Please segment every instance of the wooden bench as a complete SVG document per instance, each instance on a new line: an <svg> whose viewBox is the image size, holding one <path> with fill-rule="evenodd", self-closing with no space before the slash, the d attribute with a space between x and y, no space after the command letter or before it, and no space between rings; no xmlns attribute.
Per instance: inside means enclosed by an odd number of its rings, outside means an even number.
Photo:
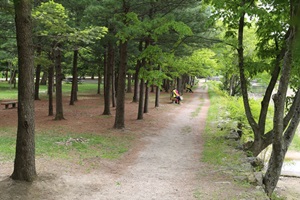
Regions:
<svg viewBox="0 0 300 200"><path fill-rule="evenodd" d="M11 101L7 102L1 102L1 105L5 105L5 109L8 109L10 104L11 106L11 108L16 108L16 106L18 102L16 101Z"/></svg>

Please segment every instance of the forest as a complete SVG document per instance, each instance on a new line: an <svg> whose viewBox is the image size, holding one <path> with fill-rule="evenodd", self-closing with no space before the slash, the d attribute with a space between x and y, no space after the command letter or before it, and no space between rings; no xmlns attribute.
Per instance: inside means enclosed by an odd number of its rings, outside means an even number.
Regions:
<svg viewBox="0 0 300 200"><path fill-rule="evenodd" d="M0 13L0 23L2 28L0 32L0 68L2 77L13 87L18 87L18 120L16 154L12 179L16 180L33 181L37 175L35 164L35 138L34 102L40 99L40 87L46 84L48 97L48 114L58 121L64 119L62 83L66 78L72 77L69 105L75 105L78 100L78 81L88 77L98 81L98 94L104 93L104 108L103 115L110 115L113 107L116 111L113 129L125 129L125 96L127 92L133 93L132 101L138 104L137 120L143 120L143 114L148 112L150 91L155 92L155 107L160 107L160 91L169 92L176 87L182 94L188 85L195 85L198 78L211 79L217 77L221 82L220 87L228 96L242 99L245 119L239 123L239 128L249 132L243 150L254 158L271 145L272 151L263 180L265 194L271 197L278 182L285 155L296 133L300 118L299 57L299 38L300 0L138 0L11 0L1 0ZM250 92L254 81L263 86L259 109L254 111ZM287 90L293 91L291 96Z"/></svg>

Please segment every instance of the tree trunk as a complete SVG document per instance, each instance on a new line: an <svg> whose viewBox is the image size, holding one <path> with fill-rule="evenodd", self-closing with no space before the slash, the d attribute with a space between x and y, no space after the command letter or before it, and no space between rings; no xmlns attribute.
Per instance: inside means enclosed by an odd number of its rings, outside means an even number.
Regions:
<svg viewBox="0 0 300 200"><path fill-rule="evenodd" d="M62 88L62 81L63 77L61 63L61 54L60 45L58 45L55 49L55 60L56 82L56 113L55 120L60 120L64 119L63 110L63 105Z"/></svg>
<svg viewBox="0 0 300 200"><path fill-rule="evenodd" d="M43 70L43 74L40 82L40 85L46 85L47 83L47 79L48 75L46 70Z"/></svg>
<svg viewBox="0 0 300 200"><path fill-rule="evenodd" d="M76 48L73 52L73 61L72 78L73 76L72 80L72 84L71 93L70 101L69 105L74 105L74 102L78 100L77 97L78 81L77 65L78 61L78 49Z"/></svg>
<svg viewBox="0 0 300 200"><path fill-rule="evenodd" d="M36 68L36 73L35 88L35 94L34 99L36 100L40 100L39 95L40 78L41 68L41 64L38 64ZM41 47L39 46L37 50L37 53L39 57L41 54Z"/></svg>
<svg viewBox="0 0 300 200"><path fill-rule="evenodd" d="M48 112L49 117L54 115L53 104L53 86L54 72L54 68L52 64L50 67L49 65L48 74L48 109L49 107Z"/></svg>
<svg viewBox="0 0 300 200"><path fill-rule="evenodd" d="M8 67L5 71L5 81L8 81ZM10 64L8 63L7 63L8 65Z"/></svg>
<svg viewBox="0 0 300 200"><path fill-rule="evenodd" d="M104 97L104 110L103 115L111 115L110 106L111 87L112 79L112 70L114 63L114 50L111 42L108 43L108 47L107 62L103 65L105 65L105 80Z"/></svg>
<svg viewBox="0 0 300 200"><path fill-rule="evenodd" d="M133 102L138 102L139 100L139 76L138 78L139 74L140 66L141 66L141 62L142 61L138 60L136 66L134 78L134 89Z"/></svg>
<svg viewBox="0 0 300 200"><path fill-rule="evenodd" d="M182 79L178 77L177 80L177 88L180 94L182 95L183 94L183 90Z"/></svg>
<svg viewBox="0 0 300 200"><path fill-rule="evenodd" d="M111 78L112 76L111 80L112 78L111 82L112 81L111 86L111 90L112 92L111 91L112 95L111 93L112 102L112 106L113 108L116 107L116 81L117 83L116 78L115 67L113 63L113 67L111 69Z"/></svg>
<svg viewBox="0 0 300 200"><path fill-rule="evenodd" d="M15 17L17 38L18 54L19 83L18 92L18 121L16 145L16 149L14 165L14 170L11 176L11 179L25 181L33 181L37 176L35 164L35 124L34 101L34 59L32 35L31 8L31 2L26 0L21 0L17 1L14 1L15 11Z"/></svg>
<svg viewBox="0 0 300 200"><path fill-rule="evenodd" d="M132 93L132 75L131 74L127 74L127 93Z"/></svg>
<svg viewBox="0 0 300 200"><path fill-rule="evenodd" d="M277 93L273 96L274 104L275 110L274 108L273 127L273 133L274 133L271 157L269 161L268 168L264 177L263 181L265 185L265 191L270 198L278 182L285 155L288 148L289 143L285 143L285 140L290 140L294 136L294 132L299 123L299 117L292 120L295 123L289 123L289 126L286 130L284 122L286 96L289 84L292 66L292 45L294 40L296 29L295 27L292 27L288 40L287 45L287 51L285 54L283 62L282 73L280 79ZM286 136L287 131L289 131L287 139L282 136L284 132ZM297 105L297 113L299 113L299 108ZM291 13L291 20L293 16Z"/></svg>
<svg viewBox="0 0 300 200"><path fill-rule="evenodd" d="M141 79L140 82L140 88L139 97L140 95L139 102L138 111L138 115L137 119L140 120L144 119L143 118L143 111L144 95L144 87L145 89L144 79Z"/></svg>
<svg viewBox="0 0 300 200"><path fill-rule="evenodd" d="M98 93L100 96L101 93L100 87L101 88L102 77L100 69L100 67L99 65L97 72L98 79L97 80L97 95ZM103 87L104 89L104 86Z"/></svg>
<svg viewBox="0 0 300 200"><path fill-rule="evenodd" d="M159 101L160 94L160 90L159 86L156 86L156 90L155 101L155 107L159 107L160 106Z"/></svg>
<svg viewBox="0 0 300 200"><path fill-rule="evenodd" d="M138 59L136 65L135 69L134 82L134 89L133 102L138 102L139 100L139 72L141 65L141 61L139 60ZM141 52L143 49L143 43L142 39L139 43L139 51Z"/></svg>
<svg viewBox="0 0 300 200"><path fill-rule="evenodd" d="M125 98L126 78L127 58L127 41L123 42L121 42L120 47L120 64L118 76L117 98L116 110L116 114L115 119L114 128L119 129L125 128Z"/></svg>
<svg viewBox="0 0 300 200"><path fill-rule="evenodd" d="M144 113L148 113L149 98L149 82L147 81L145 85L145 90L146 88L145 93L144 109Z"/></svg>

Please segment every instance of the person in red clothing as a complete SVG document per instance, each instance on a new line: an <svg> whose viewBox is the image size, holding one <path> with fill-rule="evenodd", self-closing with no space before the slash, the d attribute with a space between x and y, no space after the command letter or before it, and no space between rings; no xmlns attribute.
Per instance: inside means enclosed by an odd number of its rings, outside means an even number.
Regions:
<svg viewBox="0 0 300 200"><path fill-rule="evenodd" d="M181 99L179 91L175 88L174 88L172 92L172 96L174 100L174 97L176 99L175 102L176 103L180 104L180 101Z"/></svg>

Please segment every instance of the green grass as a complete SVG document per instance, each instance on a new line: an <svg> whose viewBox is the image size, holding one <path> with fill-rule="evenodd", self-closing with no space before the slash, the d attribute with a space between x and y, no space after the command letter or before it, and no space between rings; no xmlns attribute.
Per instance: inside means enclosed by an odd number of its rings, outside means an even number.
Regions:
<svg viewBox="0 0 300 200"><path fill-rule="evenodd" d="M7 82L2 82L1 80L0 85L0 100L5 99L17 99L17 88L13 88L13 85L8 84Z"/></svg>
<svg viewBox="0 0 300 200"><path fill-rule="evenodd" d="M10 88L10 85L6 82L0 82L0 100L13 99L17 99L17 88ZM97 90L97 84L93 83L91 83L83 82L82 84L78 84L78 94L84 94L88 93L92 94L96 94ZM67 84L64 82L63 81L62 87L63 95L69 95L71 91L71 84ZM40 85L40 90L39 88L40 94L40 96L43 100L43 98L47 98L47 86L45 85Z"/></svg>
<svg viewBox="0 0 300 200"><path fill-rule="evenodd" d="M297 131L294 137L290 147L291 150L300 151L300 138L299 131Z"/></svg>
<svg viewBox="0 0 300 200"><path fill-rule="evenodd" d="M213 86L210 85L208 92L210 97L210 106L206 122L205 130L202 136L204 141L202 154L201 161L207 163L209 168L216 173L218 177L223 177L223 179L227 179L231 182L238 192L237 193L227 194L229 199L265 199L266 195L260 190L255 190L253 185L245 181L234 181L234 177L243 176L247 173L247 169L250 170L249 168L245 167L244 159L246 158L246 154L242 151L235 148L239 145L238 141L224 139L230 132L229 125L222 125L223 129L219 129L218 125L223 118L223 117L228 115L224 106L227 105L225 101L228 101L228 98L221 92L218 89L214 90ZM193 194L198 199L204 199L207 194L202 193L200 186L198 191ZM218 199L222 193L217 190L209 194L213 199Z"/></svg>
<svg viewBox="0 0 300 200"><path fill-rule="evenodd" d="M86 133L79 134L65 133L66 134L60 133L60 130L47 130L49 131L37 132L36 135L36 157L47 157L65 159L86 159L98 157L106 159L116 159L120 157L123 153L127 152L134 138L128 134L120 136L102 135L98 135ZM15 150L16 130L10 129L5 130L1 128L0 133L0 160L12 160L15 154ZM52 134L56 132L60 134Z"/></svg>
<svg viewBox="0 0 300 200"><path fill-rule="evenodd" d="M240 160L243 156L242 157L243 152L237 151L233 148L239 144L230 140L224 140L225 136L230 132L226 129L222 130L216 126L220 122L221 117L225 115L224 109L224 105L226 105L225 101L228 101L225 96L223 96L218 92L213 89L209 89L210 102L210 106L208 114L207 119L204 136L205 143L202 158L203 161L213 165L220 166L224 166L234 168L239 164Z"/></svg>
<svg viewBox="0 0 300 200"><path fill-rule="evenodd" d="M42 131L36 131L36 157L46 157L66 159L86 159L98 157L106 159L115 159L119 157L130 148L131 142L134 138L128 134L121 136L117 136L107 133L104 135L99 135L87 133L71 133L67 132L62 128L58 128ZM0 160L13 160L15 153L16 132L17 133L16 128L2 127L0 130ZM17 88L10 88L8 82L0 82L0 100L11 99L17 99ZM97 90L97 84L85 82L78 85L78 96L83 95L96 94ZM64 96L68 96L71 91L71 84L67 84L63 82L62 88ZM41 84L40 89L40 98L45 99L47 98L47 86ZM67 142L73 139L82 139L82 142L73 141Z"/></svg>

